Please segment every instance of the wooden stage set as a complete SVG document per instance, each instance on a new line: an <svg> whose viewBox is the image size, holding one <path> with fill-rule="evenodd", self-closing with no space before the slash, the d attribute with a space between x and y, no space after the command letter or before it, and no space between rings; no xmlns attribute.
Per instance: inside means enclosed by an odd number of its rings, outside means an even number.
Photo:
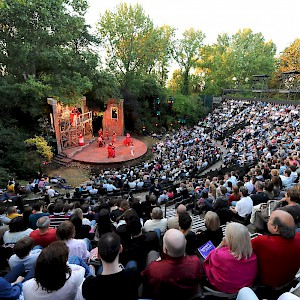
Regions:
<svg viewBox="0 0 300 300"><path fill-rule="evenodd" d="M98 147L97 142L97 137L93 138L86 142L85 146L79 146L74 148L66 149L62 152L74 161L83 163L92 164L109 164L120 163L133 160L142 156L146 154L147 150L146 144L137 139L130 137L134 145L134 156L131 155L130 147L123 144L126 136L117 136L115 146L116 158L111 158L113 157L108 158L108 152L107 148L108 144L112 141L112 137L108 140L104 139L106 143L104 147Z"/></svg>

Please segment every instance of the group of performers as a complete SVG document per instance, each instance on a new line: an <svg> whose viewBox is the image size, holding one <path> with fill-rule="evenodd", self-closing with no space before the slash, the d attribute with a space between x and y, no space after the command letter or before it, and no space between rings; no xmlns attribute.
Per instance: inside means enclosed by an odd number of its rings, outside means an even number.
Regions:
<svg viewBox="0 0 300 300"><path fill-rule="evenodd" d="M115 131L113 131L112 138L111 142L108 144L107 148L108 154L108 158L113 157L113 158L116 157L115 146L117 135ZM105 138L104 135L103 130L100 128L98 132L99 137L98 135L97 143L98 147L104 147L106 143L105 140L109 141L109 133L107 129L105 132ZM133 142L131 138L129 133L127 133L124 141L123 142L124 145L129 146L130 146L130 151L132 156L134 156L133 147Z"/></svg>

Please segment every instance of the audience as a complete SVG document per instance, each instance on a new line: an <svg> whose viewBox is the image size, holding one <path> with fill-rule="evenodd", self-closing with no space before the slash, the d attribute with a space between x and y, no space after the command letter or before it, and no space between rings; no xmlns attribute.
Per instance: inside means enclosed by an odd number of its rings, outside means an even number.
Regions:
<svg viewBox="0 0 300 300"><path fill-rule="evenodd" d="M15 231L7 225L0 228L5 246L15 247L16 252L9 260L31 260L32 243L22 243L30 240L29 234L36 244L44 248L55 243L56 235L70 247L69 264L77 263L84 267L86 278L94 272L84 262L92 255L101 257L100 249L94 246L103 236L117 232L122 241L117 254L117 260L99 267L97 276L102 276L99 282L107 280L104 269L108 271L112 280L107 288L114 284L121 286L115 279L119 269L110 270L121 261L125 267L126 274L133 274L134 282L128 296L137 299L138 271L143 273L144 290L143 297L187 299L197 290L194 286L201 284L201 267L200 259L194 256L198 247L210 240L217 247L203 264L212 288L227 293L236 293L240 287L253 285L254 260L243 225L234 223L225 224L232 219L245 224L247 216L251 213L251 224L254 218L258 223L261 212L261 204L276 199L279 206L270 206L277 217L272 217L268 214L262 218L262 230L269 229L271 236L259 236L252 239L253 249L258 261L258 274L253 286L266 285L267 292L258 289L258 295L273 297L274 288L283 293L281 286L287 284L287 290L299 267L296 258L298 232L294 229L299 226L300 209L298 180L300 171L300 138L297 127L299 123L299 106L230 100L226 100L195 127L190 129L183 127L176 131L167 133L153 148L154 159L139 166L115 168L101 171L90 179L90 183L77 188L73 196L81 199L76 204L70 196L59 199L50 199L54 203L45 208L43 201L26 207L20 198L7 197L2 192L3 203L12 206L0 209L0 221L19 228ZM176 216L165 219L158 203L186 200L176 208ZM197 226L187 211L195 208L195 213L205 211L205 231L199 230L196 235L191 229ZM199 174L206 168L223 158L223 165L216 175L206 177ZM40 185L40 191L44 195L51 189L47 175L34 181L29 188ZM185 241L185 255L173 256L172 243L175 239L179 248L184 245L179 241ZM145 199L134 200L137 184L150 193ZM107 199L107 190L110 195L120 194L117 209L111 204L115 199ZM179 278L175 285L172 279L176 273L174 266L180 266ZM221 243L223 233L219 223L226 225L225 241ZM222 140L222 144L227 150L222 152L215 139ZM150 261L159 257L163 260L150 263L146 268L146 258ZM188 274L190 266L188 259L192 259L195 268ZM45 299L56 293L49 289ZM43 285L38 283L38 294L44 289ZM192 275L198 272L200 267L200 274L196 280ZM88 291L89 299L94 299L92 291ZM76 226L68 226L69 218ZM163 248L159 242L160 233L162 237ZM129 193L128 198L122 197L125 192ZM83 235L82 229L85 225L87 229ZM76 297L82 297L80 289ZM181 269L186 263L187 271ZM16 192L17 183L12 183ZM217 261L223 256L222 264ZM27 291L27 299L36 299L29 296ZM93 231L96 220L95 237ZM236 233L231 229L236 225ZM193 219L202 219L201 215ZM64 280L58 280L64 285Z"/></svg>

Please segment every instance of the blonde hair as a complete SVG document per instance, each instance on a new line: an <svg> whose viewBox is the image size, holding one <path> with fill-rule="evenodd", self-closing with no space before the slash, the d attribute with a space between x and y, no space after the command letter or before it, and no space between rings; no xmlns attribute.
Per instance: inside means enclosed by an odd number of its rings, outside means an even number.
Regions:
<svg viewBox="0 0 300 300"><path fill-rule="evenodd" d="M227 225L225 231L225 240L231 254L239 260L245 258L245 259L249 258L252 254L253 251L249 232L246 226L236 222L232 222Z"/></svg>
<svg viewBox="0 0 300 300"><path fill-rule="evenodd" d="M216 187L214 183L211 183L209 187L209 192L215 199L216 197Z"/></svg>
<svg viewBox="0 0 300 300"><path fill-rule="evenodd" d="M220 220L218 215L217 214L217 213L210 211L208 211L205 215L205 225L208 230L215 231L219 229L220 227Z"/></svg>

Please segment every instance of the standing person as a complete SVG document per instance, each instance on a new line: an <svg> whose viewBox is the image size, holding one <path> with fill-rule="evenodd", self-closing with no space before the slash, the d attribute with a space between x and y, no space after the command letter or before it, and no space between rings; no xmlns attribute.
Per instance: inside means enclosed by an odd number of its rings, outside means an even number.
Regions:
<svg viewBox="0 0 300 300"><path fill-rule="evenodd" d="M106 139L109 140L109 133L107 129L106 128L105 135Z"/></svg>
<svg viewBox="0 0 300 300"><path fill-rule="evenodd" d="M130 145L132 141L130 137L130 134L128 133L126 133L126 137L124 141L123 142L124 145L129 146Z"/></svg>
<svg viewBox="0 0 300 300"><path fill-rule="evenodd" d="M130 152L133 157L134 155L134 146L133 142L131 142L130 147Z"/></svg>
<svg viewBox="0 0 300 300"><path fill-rule="evenodd" d="M107 146L108 156L108 158L113 157L115 157L115 151L113 146L112 143L108 143L110 144Z"/></svg>
<svg viewBox="0 0 300 300"><path fill-rule="evenodd" d="M115 131L113 131L112 140L112 141L113 146L116 142L116 139L117 135Z"/></svg>
<svg viewBox="0 0 300 300"><path fill-rule="evenodd" d="M98 244L98 256L102 263L103 269L102 273L97 275L96 277L90 276L82 283L82 293L78 299L82 299L82 295L87 300L99 299L99 295L109 295L109 300L118 300L122 299L133 300L138 299L138 295L139 277L137 269L125 269L119 262L119 255L122 251L121 239L115 232L108 232L100 237Z"/></svg>
<svg viewBox="0 0 300 300"><path fill-rule="evenodd" d="M101 127L98 131L99 138L100 136L103 140L103 131Z"/></svg>

